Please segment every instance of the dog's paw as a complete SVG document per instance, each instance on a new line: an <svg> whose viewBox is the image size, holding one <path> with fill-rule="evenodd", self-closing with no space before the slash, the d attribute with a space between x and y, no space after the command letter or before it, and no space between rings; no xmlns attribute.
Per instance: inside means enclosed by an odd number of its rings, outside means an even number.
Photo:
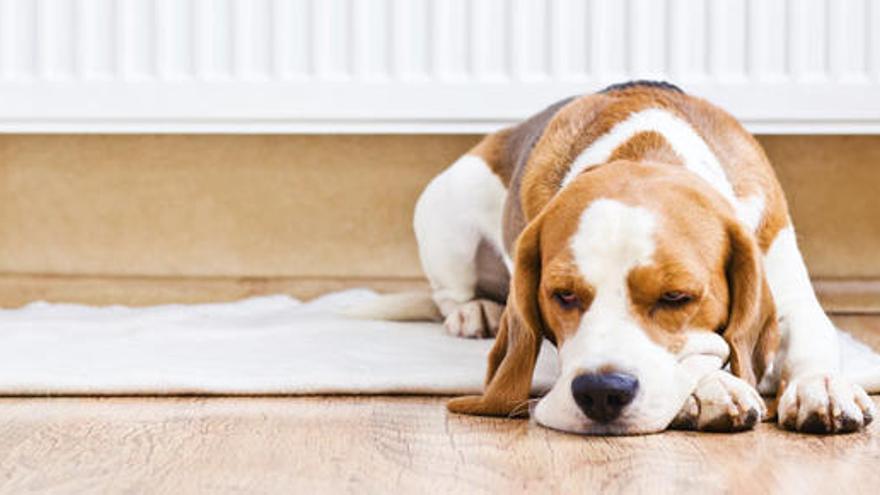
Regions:
<svg viewBox="0 0 880 495"><path fill-rule="evenodd" d="M469 338L485 338L495 336L497 332L504 307L496 302L484 299L476 299L460 305L447 315L444 322L444 326L451 335Z"/></svg>
<svg viewBox="0 0 880 495"><path fill-rule="evenodd" d="M719 370L703 378L671 424L669 428L718 432L733 432L751 429L760 422L767 412L766 405L756 389L747 383L725 371Z"/></svg>
<svg viewBox="0 0 880 495"><path fill-rule="evenodd" d="M836 375L830 374L818 374L795 379L788 383L779 399L777 408L779 425L787 429L807 433L828 434L853 432L869 424L872 420L875 413L875 406L862 388Z"/></svg>

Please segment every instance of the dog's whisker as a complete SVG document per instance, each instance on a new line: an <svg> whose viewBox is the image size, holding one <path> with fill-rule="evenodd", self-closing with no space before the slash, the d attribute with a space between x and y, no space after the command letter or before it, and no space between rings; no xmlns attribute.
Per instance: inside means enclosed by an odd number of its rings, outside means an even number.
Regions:
<svg viewBox="0 0 880 495"><path fill-rule="evenodd" d="M524 413L528 412L531 417L534 407L537 403L539 399L530 399L521 403L514 407L508 415L508 418L512 418L521 416Z"/></svg>

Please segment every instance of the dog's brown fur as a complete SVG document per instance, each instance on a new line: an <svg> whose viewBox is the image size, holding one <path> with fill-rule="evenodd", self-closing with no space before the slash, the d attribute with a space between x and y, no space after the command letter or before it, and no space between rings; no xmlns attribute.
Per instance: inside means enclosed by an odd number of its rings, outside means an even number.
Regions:
<svg viewBox="0 0 880 495"><path fill-rule="evenodd" d="M565 340L578 319L550 302L556 277L571 265L568 242L577 226L578 216L593 199L610 196L629 204L645 204L661 212L668 223L659 239L659 263L682 263L683 229L697 229L698 246L689 246L690 267L681 273L703 273L708 283L698 305L645 318L643 324L652 339L673 351L682 343L675 331L685 321L722 332L731 347L731 370L753 386L765 372L778 344L775 311L760 259L778 232L789 223L784 195L758 142L733 118L704 100L656 86L634 85L557 103L518 126L488 136L471 151L484 159L509 190L503 225L505 243L515 259L514 274L497 340L489 359L485 394L450 400L450 411L474 414L507 415L524 412L540 343L545 336L555 344ZM748 232L736 219L729 204L681 167L681 160L659 133L643 132L616 148L610 162L585 172L560 193L561 184L573 161L583 150L631 114L647 108L663 108L692 125L719 160L738 197L760 194L766 203L756 232ZM651 283L656 277L646 268L631 272L632 302L635 314L648 315L657 293L664 285ZM564 289L577 294L585 312L591 300L590 286L584 283ZM675 251L677 256L664 261L661 253Z"/></svg>

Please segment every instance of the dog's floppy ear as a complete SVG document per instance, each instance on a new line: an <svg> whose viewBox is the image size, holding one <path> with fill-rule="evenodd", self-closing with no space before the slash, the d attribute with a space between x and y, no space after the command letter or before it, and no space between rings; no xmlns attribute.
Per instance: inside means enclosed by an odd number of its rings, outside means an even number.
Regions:
<svg viewBox="0 0 880 495"><path fill-rule="evenodd" d="M729 317L723 336L728 343L731 351L730 364L732 373L754 386L759 382L773 357L777 348L779 339L774 303L765 278L759 248L755 239L738 221L730 220L728 230L730 249L726 268L730 297Z"/></svg>
<svg viewBox="0 0 880 495"><path fill-rule="evenodd" d="M464 414L502 416L525 416L528 412L528 402L533 373L542 341L543 325L538 306L537 293L541 273L540 240L540 216L525 228L516 243L514 271L506 307L501 319L498 335L489 356L484 393L479 396L466 396L450 400L446 407L452 412Z"/></svg>

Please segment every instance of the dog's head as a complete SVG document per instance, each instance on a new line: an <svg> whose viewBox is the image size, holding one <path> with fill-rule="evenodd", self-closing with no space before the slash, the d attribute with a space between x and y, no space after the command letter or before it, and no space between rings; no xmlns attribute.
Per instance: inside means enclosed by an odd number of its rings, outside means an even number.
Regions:
<svg viewBox="0 0 880 495"><path fill-rule="evenodd" d="M511 291L495 345L491 352L484 395L454 399L448 406L454 412L494 415L513 415L528 412L529 389L539 348L545 337L558 347L561 373L551 390L533 408L534 419L544 426L572 432L596 434L622 434L656 432L667 428L703 373L720 368L729 356L732 373L755 385L770 361L778 339L772 302L763 276L759 249L753 236L735 218L730 206L699 179L683 169L631 162L615 162L587 171L560 192L524 230L517 241Z"/></svg>

